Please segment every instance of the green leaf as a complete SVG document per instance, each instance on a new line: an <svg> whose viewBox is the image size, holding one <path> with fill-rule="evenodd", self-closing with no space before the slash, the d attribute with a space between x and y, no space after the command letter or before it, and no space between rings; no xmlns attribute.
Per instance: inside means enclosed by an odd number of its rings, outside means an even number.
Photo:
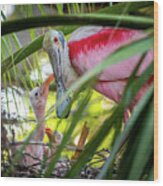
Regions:
<svg viewBox="0 0 163 186"><path fill-rule="evenodd" d="M68 130L64 136L62 142L57 151L55 155L50 162L45 173L45 177L50 177L51 174L54 169L55 165L57 162L60 156L62 151L70 138L70 137L72 134L77 124L80 120L82 116L82 114L84 111L84 110L88 103L91 95L91 91L90 93L89 91L85 98L84 96L83 98L80 102L79 106L73 118L69 128L68 129Z"/></svg>
<svg viewBox="0 0 163 186"><path fill-rule="evenodd" d="M150 170L148 180L150 181L154 181L154 166L152 166L152 168Z"/></svg>
<svg viewBox="0 0 163 186"><path fill-rule="evenodd" d="M97 179L107 178L107 172L109 172L111 171L110 167L113 161L114 160L115 160L116 155L120 149L121 147L121 146L127 138L129 134L132 129L137 123L138 118L139 118L143 111L146 107L147 104L150 100L153 94L153 85L146 93L142 98L142 99L134 109L130 118L122 134L119 135L115 141L113 148L109 157L105 163L100 173L97 177Z"/></svg>
<svg viewBox="0 0 163 186"><path fill-rule="evenodd" d="M124 94L122 99L118 106L115 109L112 115L106 119L99 130L93 137L85 148L85 149L81 154L78 161L76 162L70 171L66 176L66 178L76 178L80 172L84 165L88 160L90 158L91 158L98 147L102 142L108 134L112 126L116 129L117 127L120 128L120 125L122 122L124 112L134 98L136 94L144 83L146 82L146 79L147 78L148 79L151 75L149 72L150 67L152 67L152 64L141 76L137 82L136 88L133 79L132 85L130 81L129 82L130 86L127 86L126 89L125 94ZM135 89L135 93L130 95L130 102L129 104L128 97L127 95L126 97L126 92L130 92L133 88ZM147 77L143 78L143 82L141 77Z"/></svg>
<svg viewBox="0 0 163 186"><path fill-rule="evenodd" d="M63 9L63 4L56 4L58 14L61 15L63 15L64 14Z"/></svg>
<svg viewBox="0 0 163 186"><path fill-rule="evenodd" d="M140 116L137 118L136 125L133 127L128 140L128 145L126 146L126 150L121 161L121 162L120 169L119 167L120 173L118 175L118 179L119 179L140 180L143 172L148 162L148 159L150 155L153 148L153 126L154 122L153 117L154 112L153 111L153 95L150 100L147 104L143 111L142 111Z"/></svg>
<svg viewBox="0 0 163 186"><path fill-rule="evenodd" d="M42 44L44 36L45 35L41 35L26 46L21 48L14 53L10 56L2 61L1 68L2 74L6 72L6 71L11 69L14 65L16 65L20 62L28 57L32 54L36 52L40 49L42 48ZM64 28L59 28L59 30L61 30L65 33L63 34L68 34L73 31L76 27L66 28L62 27Z"/></svg>
<svg viewBox="0 0 163 186"><path fill-rule="evenodd" d="M19 62L26 58L27 57L31 54L35 52L41 48L42 46L43 36L40 36L28 45L27 46L20 49L11 56L4 60L1 65L2 73L2 74L8 70L13 67L13 64L15 65ZM13 57L13 63L12 62L11 64L12 59Z"/></svg>
<svg viewBox="0 0 163 186"><path fill-rule="evenodd" d="M119 26L122 27L139 29L143 29L153 27L154 22L152 18L148 18L144 17L120 15L96 14L81 14L77 15L65 15L45 16L33 17L16 20L2 22L1 30L1 34L3 35L18 31L19 31L31 28L43 27L47 26L72 25L96 25L111 26L115 26L119 21Z"/></svg>
<svg viewBox="0 0 163 186"><path fill-rule="evenodd" d="M126 14L133 13L137 11L142 8L152 6L152 8L154 3L151 1L145 1L143 2L125 2L116 4L110 7L106 7L102 9L99 10L98 13L102 13L115 14L123 14L121 13ZM127 10L124 12L125 7L127 7Z"/></svg>
<svg viewBox="0 0 163 186"><path fill-rule="evenodd" d="M153 148L154 132L153 123L154 125L154 111L153 96L149 105L148 103L147 109L146 107L145 112L146 112L145 115L142 111L142 115L140 117L141 119L138 120L137 124L140 125L141 129L137 135L135 142L133 145L134 150L133 154L130 154L131 157L133 155L132 159L133 158L132 162L131 167L128 174L127 179L132 180L136 180L140 179L146 164ZM139 121L142 122L142 125L139 124ZM143 118L141 118L142 116Z"/></svg>

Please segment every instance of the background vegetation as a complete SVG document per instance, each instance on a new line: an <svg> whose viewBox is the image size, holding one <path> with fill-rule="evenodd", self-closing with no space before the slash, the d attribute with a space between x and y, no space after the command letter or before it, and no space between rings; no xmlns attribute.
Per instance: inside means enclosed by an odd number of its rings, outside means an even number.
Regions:
<svg viewBox="0 0 163 186"><path fill-rule="evenodd" d="M110 65L120 62L122 60L139 53L143 56L147 52L153 47L153 2L134 2L130 3L90 3L84 4L80 3L45 5L16 5L13 14L8 17L4 10L1 11L2 26L1 49L1 88L2 92L1 99L2 103L1 110L3 130L7 131L7 134L3 132L2 137L2 176L16 176L53 177L52 173L58 161L65 157L70 161L75 152L66 149L67 145L76 146L84 124L89 128L89 134L87 138L85 146L79 157L72 164L71 168L66 173L63 177L70 178L120 179L143 180L153 180L154 165L153 160L154 151L153 142L153 87L152 85L134 110L127 124L124 127L123 118L124 111L133 99L140 88L153 72L153 65L150 65L148 69L134 82L134 77L139 65L135 70L131 76L120 103L116 104L112 101L108 99L91 89L92 80L97 74ZM60 131L64 136L63 140L56 154L51 161L46 167L42 167L42 171L38 173L31 172L23 175L20 169L18 170L15 165L17 161L22 155L21 151L14 157L10 157L11 142L18 142L27 139L22 148L26 146L30 139L30 134L37 129L35 119L29 101L29 91L43 82L51 72L47 55L42 49L42 43L45 32L49 29L53 29L62 30L67 40L71 32L82 25L102 25L142 29L150 34L148 37L139 41L124 47L114 53L98 67L94 68L91 72L80 78L79 81L72 85L68 91L80 89L74 100L72 110L68 119L57 119L55 112L55 85L53 84L50 89L46 113L46 125L52 129ZM49 143L46 135L43 143Z"/></svg>

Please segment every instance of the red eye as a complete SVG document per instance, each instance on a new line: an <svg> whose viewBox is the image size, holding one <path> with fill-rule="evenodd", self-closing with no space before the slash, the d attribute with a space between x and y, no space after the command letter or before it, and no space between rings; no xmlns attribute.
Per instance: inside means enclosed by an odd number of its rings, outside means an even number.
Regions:
<svg viewBox="0 0 163 186"><path fill-rule="evenodd" d="M56 43L58 42L58 38L56 36L54 39L55 44Z"/></svg>

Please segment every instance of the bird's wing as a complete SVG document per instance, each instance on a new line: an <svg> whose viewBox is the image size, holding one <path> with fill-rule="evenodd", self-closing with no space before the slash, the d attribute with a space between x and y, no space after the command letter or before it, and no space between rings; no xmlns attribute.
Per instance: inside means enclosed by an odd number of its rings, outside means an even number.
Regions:
<svg viewBox="0 0 163 186"><path fill-rule="evenodd" d="M82 27L73 32L71 37L68 43L70 60L72 65L76 72L80 75L84 74L86 71L90 70L107 58L114 52L121 47L127 44L129 44L137 40L144 38L147 35L142 31L138 31L138 30L122 28L102 27L98 27L94 26L94 27L88 26L90 27ZM99 81L115 81L124 79L128 78L131 74L136 65L139 61L141 57L140 55L136 55L128 59L123 60L117 64L112 65L103 71L98 78ZM151 50L146 56L141 66L137 75L140 75L147 67L153 60L153 50Z"/></svg>
<svg viewBox="0 0 163 186"><path fill-rule="evenodd" d="M77 41L85 38L97 33L103 29L103 27L101 26L84 26L80 27L73 32L72 33L68 41L68 42Z"/></svg>
<svg viewBox="0 0 163 186"><path fill-rule="evenodd" d="M75 71L80 75L84 74L87 71L92 70L95 66L100 64L103 60L107 58L114 52L125 45L146 37L146 34L142 31L135 30L131 29L120 28L102 27L81 27L72 34L68 44L69 50L69 55L71 63ZM97 78L98 81L95 87L96 90L104 95L109 98L117 102L120 100L127 82L127 78L130 76L141 57L141 55L136 55L128 59L123 60L116 64L112 65L104 70ZM147 67L151 63L152 63L154 58L153 49L151 49L146 55L140 67L137 75L139 76ZM139 99L144 91L144 89L141 89L134 102L136 103ZM148 88L148 83L144 86ZM149 81L152 82L153 80Z"/></svg>

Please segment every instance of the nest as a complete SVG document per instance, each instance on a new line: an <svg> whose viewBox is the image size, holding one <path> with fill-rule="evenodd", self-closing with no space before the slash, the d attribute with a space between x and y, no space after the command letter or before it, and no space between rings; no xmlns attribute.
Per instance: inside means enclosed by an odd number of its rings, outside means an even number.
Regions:
<svg viewBox="0 0 163 186"><path fill-rule="evenodd" d="M48 162L47 160L43 161L38 160L38 161L39 162L29 166L26 166L22 164L12 164L14 163L10 160L14 159L11 156L6 162L4 158L4 157L4 153L2 156L1 171L2 177L21 177L40 178L44 178L46 170L47 170ZM103 150L99 151L95 154L93 159L92 159L85 165L80 173L78 178L83 179L95 179L98 174L100 173L101 169L107 158L110 152L106 149L101 149ZM65 157L60 159L57 162L54 169L49 177L52 178L66 178L66 174L71 170L71 168L76 161L77 160L71 160ZM100 166L96 166L96 164L101 162ZM31 156L28 154L24 154L24 156ZM107 156L103 155L104 153L108 155Z"/></svg>
<svg viewBox="0 0 163 186"><path fill-rule="evenodd" d="M13 154L13 149L18 146L18 147L24 144L24 142L15 142L15 139L11 142L8 141L6 134L6 130L2 127L3 132L2 139L1 161L1 175L4 177L23 177L40 178L44 178L47 168L48 167L52 157L46 157L46 156L42 159L38 159L38 156L36 157L33 156L32 153L26 152L28 151L21 152L21 158L17 158L17 161L15 161L15 156L17 156L17 150L16 152L15 150ZM102 149L98 151L97 151L91 159L90 158L81 171L78 177L78 178L83 179L95 179L98 174L100 173L101 169L105 163L105 162L109 156L110 152L108 149ZM61 157L55 165L54 169L51 173L50 178L66 178L66 174L70 171L73 165L78 159L80 154L83 149L83 148L76 147L68 145L66 148L71 151L74 151L74 155L73 155L70 160L68 157ZM31 142L27 145L43 146L45 147L49 145L48 144L37 142ZM33 163L34 164L26 164L24 160L31 158ZM55 154L51 155L55 157Z"/></svg>

